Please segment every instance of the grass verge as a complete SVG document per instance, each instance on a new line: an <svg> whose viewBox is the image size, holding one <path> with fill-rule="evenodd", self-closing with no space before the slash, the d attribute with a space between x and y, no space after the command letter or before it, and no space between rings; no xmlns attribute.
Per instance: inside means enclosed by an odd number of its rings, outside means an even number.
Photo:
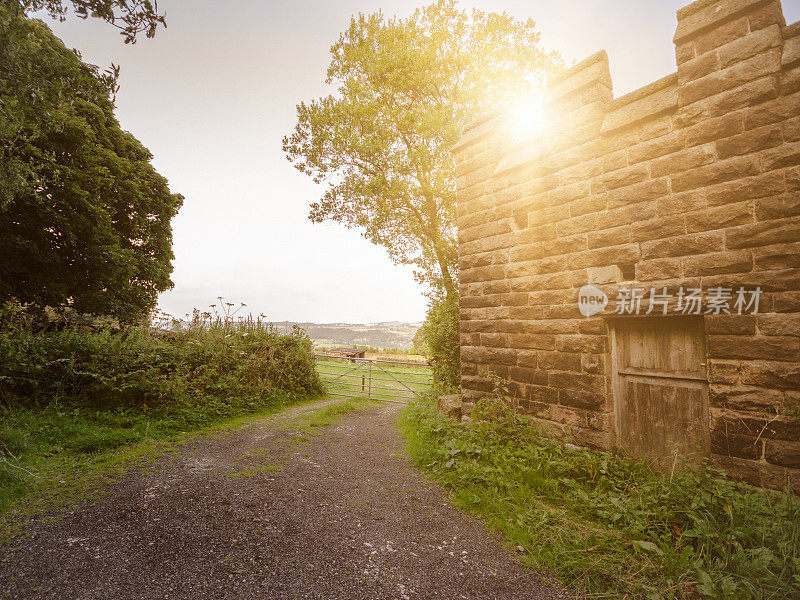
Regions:
<svg viewBox="0 0 800 600"><path fill-rule="evenodd" d="M451 491L454 501L470 513L484 519L491 528L503 534L511 547L524 549L519 556L527 566L552 573L574 592L594 598L628 599L707 598L778 599L800 598L800 504L792 496L763 492L722 479L713 471L682 472L671 477L651 470L648 465L605 452L567 448L537 434L524 419L498 402L488 401L477 408L473 425L457 424L440 414L430 401L410 405L401 416L400 427L407 440L407 450L415 464Z"/></svg>
<svg viewBox="0 0 800 600"><path fill-rule="evenodd" d="M377 400L364 398L349 398L344 400L322 407L310 413L302 415L286 427L288 428L299 429L305 432L310 433L319 428L328 427L345 415L349 413L380 404L381 402Z"/></svg>

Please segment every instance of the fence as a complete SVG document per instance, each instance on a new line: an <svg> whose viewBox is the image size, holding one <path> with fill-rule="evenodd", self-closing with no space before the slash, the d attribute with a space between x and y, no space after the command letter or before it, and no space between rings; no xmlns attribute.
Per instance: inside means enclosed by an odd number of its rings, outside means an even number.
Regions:
<svg viewBox="0 0 800 600"><path fill-rule="evenodd" d="M369 398L383 401L407 403L430 390L432 382L432 373L429 365L399 360L353 358L327 354L314 354L317 368L329 394L354 398Z"/></svg>

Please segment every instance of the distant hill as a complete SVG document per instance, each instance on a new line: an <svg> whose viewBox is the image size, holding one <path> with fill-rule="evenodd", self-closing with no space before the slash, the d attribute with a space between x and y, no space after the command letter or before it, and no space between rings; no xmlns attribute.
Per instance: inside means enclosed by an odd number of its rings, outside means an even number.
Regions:
<svg viewBox="0 0 800 600"><path fill-rule="evenodd" d="M363 345L380 348L392 348L409 349L413 347L413 338L422 323L396 322L384 322L368 324L358 324L338 323L320 324L316 323L283 321L272 324L281 331L288 331L295 325L303 329L318 347Z"/></svg>

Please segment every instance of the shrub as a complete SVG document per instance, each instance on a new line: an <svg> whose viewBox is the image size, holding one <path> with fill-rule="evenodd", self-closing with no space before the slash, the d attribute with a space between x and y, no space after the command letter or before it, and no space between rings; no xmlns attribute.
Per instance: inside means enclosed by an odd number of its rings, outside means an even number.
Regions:
<svg viewBox="0 0 800 600"><path fill-rule="evenodd" d="M415 346L419 344L424 348L433 368L434 385L442 392L456 391L460 386L460 349L459 326L459 303L457 298L432 298L426 320L421 328L422 332L420 336L415 336Z"/></svg>
<svg viewBox="0 0 800 600"><path fill-rule="evenodd" d="M322 393L322 385L314 366L310 342L299 329L289 334L281 334L270 327L250 322L195 326L162 332L141 328L95 330L74 328L52 331L37 331L24 327L7 327L0 331L0 401L6 406L42 407L52 403L68 406L82 406L105 410L123 408L156 409L168 412L182 405L248 402L259 405L273 398L291 399Z"/></svg>

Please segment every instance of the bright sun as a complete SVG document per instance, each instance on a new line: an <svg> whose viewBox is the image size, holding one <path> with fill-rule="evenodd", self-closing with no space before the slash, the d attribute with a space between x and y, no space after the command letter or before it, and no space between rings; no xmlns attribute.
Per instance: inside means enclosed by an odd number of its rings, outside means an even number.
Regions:
<svg viewBox="0 0 800 600"><path fill-rule="evenodd" d="M512 137L516 143L528 141L539 136L543 132L546 122L543 104L543 99L540 95L517 103L512 107L510 123Z"/></svg>

